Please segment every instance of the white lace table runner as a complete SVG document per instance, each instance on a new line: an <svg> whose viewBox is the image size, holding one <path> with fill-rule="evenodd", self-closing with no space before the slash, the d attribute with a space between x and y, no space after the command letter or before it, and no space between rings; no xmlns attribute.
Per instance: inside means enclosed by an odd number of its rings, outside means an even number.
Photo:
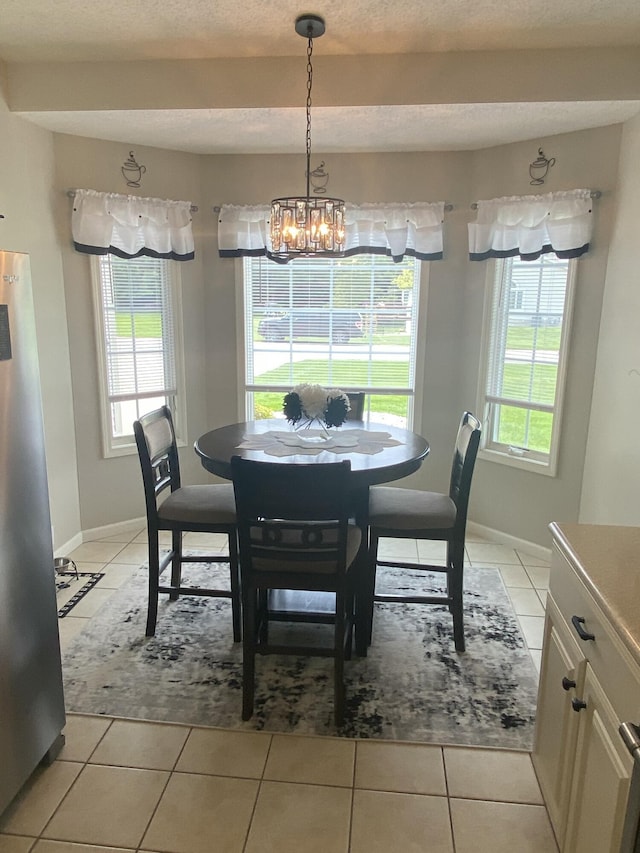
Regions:
<svg viewBox="0 0 640 853"><path fill-rule="evenodd" d="M299 431L286 431L272 430L262 433L245 435L239 449L261 450L268 455L282 457L293 455L316 455L324 451L335 453L359 453L372 455L382 452L384 448L401 445L401 441L395 439L387 432L356 429L329 431L328 435L319 429L303 429Z"/></svg>

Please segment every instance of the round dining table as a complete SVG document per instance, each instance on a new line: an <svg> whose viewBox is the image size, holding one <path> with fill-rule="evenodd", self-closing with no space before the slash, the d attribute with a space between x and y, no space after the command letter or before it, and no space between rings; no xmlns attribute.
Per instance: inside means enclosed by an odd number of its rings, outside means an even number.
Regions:
<svg viewBox="0 0 640 853"><path fill-rule="evenodd" d="M369 633L364 627L373 592L372 573L368 571L368 519L369 487L401 479L418 470L429 453L429 444L422 436L409 430L391 425L350 421L336 431L330 430L324 439L321 430L295 430L281 419L266 419L232 424L211 430L198 438L193 446L204 468L211 473L227 480L232 480L231 458L236 455L256 461L290 464L324 464L348 459L351 464L350 478L354 519L363 532L360 563L360 578L356 595L356 625L355 638L356 654L363 656L367 653ZM327 437L335 437L334 449L323 449ZM300 610L298 602L294 599L295 604L284 605L288 612ZM313 605L314 614L319 609Z"/></svg>
<svg viewBox="0 0 640 853"><path fill-rule="evenodd" d="M425 438L409 430L391 425L350 421L336 430L330 430L328 434L347 434L352 430L377 436L385 433L393 443L370 448L366 453L356 448L341 447L338 452L326 450L296 453L294 447L288 449L286 455L272 456L264 438L273 433L296 433L283 419L265 419L227 425L207 432L198 438L194 446L204 468L211 473L225 479L231 480L231 457L235 455L256 461L269 461L290 464L328 463L348 459L351 464L351 479L354 491L359 491L373 485L394 481L405 477L419 469L429 452L429 445ZM303 429L297 431L298 436L305 436Z"/></svg>

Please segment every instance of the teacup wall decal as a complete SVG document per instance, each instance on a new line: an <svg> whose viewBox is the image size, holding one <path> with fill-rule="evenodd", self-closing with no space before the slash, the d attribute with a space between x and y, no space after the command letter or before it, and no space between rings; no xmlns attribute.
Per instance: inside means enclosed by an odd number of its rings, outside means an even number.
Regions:
<svg viewBox="0 0 640 853"><path fill-rule="evenodd" d="M543 184L549 170L556 162L555 158L547 159L544 154L543 149L539 147L538 152L538 158L531 163L529 167L529 173L532 180L530 182L531 185L539 185Z"/></svg>
<svg viewBox="0 0 640 853"><path fill-rule="evenodd" d="M130 150L129 157L121 168L122 173L128 186L133 187L140 187L142 175L146 172L146 167L137 163L134 156L134 152Z"/></svg>

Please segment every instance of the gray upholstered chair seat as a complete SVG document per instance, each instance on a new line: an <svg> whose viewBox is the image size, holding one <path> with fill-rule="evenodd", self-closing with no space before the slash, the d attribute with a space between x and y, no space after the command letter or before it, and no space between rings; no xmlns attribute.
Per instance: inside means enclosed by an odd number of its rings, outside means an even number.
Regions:
<svg viewBox="0 0 640 853"><path fill-rule="evenodd" d="M165 521L182 522L229 524L235 524L236 518L235 500L232 483L215 485L187 485L170 494L164 502L159 506L158 513L159 518Z"/></svg>
<svg viewBox="0 0 640 853"><path fill-rule="evenodd" d="M413 530L428 530L452 528L455 524L457 512L455 503L447 494L381 486L370 489L369 522L374 527Z"/></svg>

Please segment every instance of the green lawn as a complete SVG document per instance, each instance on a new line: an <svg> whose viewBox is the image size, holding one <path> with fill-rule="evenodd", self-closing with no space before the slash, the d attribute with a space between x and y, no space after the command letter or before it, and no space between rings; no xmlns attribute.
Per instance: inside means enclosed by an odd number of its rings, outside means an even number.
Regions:
<svg viewBox="0 0 640 853"><path fill-rule="evenodd" d="M498 427L498 441L518 447L526 447L532 450L545 453L549 453L552 425L552 417L549 413L537 412L530 412L510 407L502 407L500 421Z"/></svg>
<svg viewBox="0 0 640 853"><path fill-rule="evenodd" d="M139 338L158 338L162 336L161 317L160 312L139 312L133 316L133 324L134 328L132 329L131 315L124 313L115 313L115 319L117 332L119 337L132 337L132 331Z"/></svg>
<svg viewBox="0 0 640 853"><path fill-rule="evenodd" d="M342 361L333 361L331 378L327 374L327 363L319 360L307 360L293 363L293 380L290 379L289 365L285 365L260 375L255 379L264 382L283 385L283 392L257 392L254 394L256 418L271 418L274 412L281 412L284 394L294 385L304 382L316 383L329 387L353 386L360 387L371 384L368 371L372 369L374 385L378 374L378 384L382 385L397 384L406 386L408 382L408 365L396 362L377 361L372 363L346 360ZM406 418L407 414L407 398L402 395L378 395L373 394L370 399L372 412L384 412Z"/></svg>
<svg viewBox="0 0 640 853"><path fill-rule="evenodd" d="M507 349L520 349L531 350L535 337L536 348L559 351L561 331L560 327L544 327L536 328L524 326L512 326L508 328L507 337Z"/></svg>
<svg viewBox="0 0 640 853"><path fill-rule="evenodd" d="M554 402L557 377L557 365L536 365L532 375L528 364L505 364L504 369L504 388L516 388L518 393L504 393L508 398L515 399L530 400L528 391L531 386L532 396L544 403L550 404Z"/></svg>
<svg viewBox="0 0 640 853"><path fill-rule="evenodd" d="M518 408L502 406L498 428L498 442L547 453L550 449L552 426L552 415L548 413L522 410ZM557 365L536 365L532 374L528 365L506 364L504 370L505 383L510 387L517 389L517 393L508 393L507 396L516 399L529 400L528 390L531 385L532 396L548 404L554 404L557 378Z"/></svg>
<svg viewBox="0 0 640 853"><path fill-rule="evenodd" d="M353 386L376 384L383 385L395 384L407 386L408 380L408 364L399 362L376 361L332 360L330 377L327 371L327 362L319 359L309 359L291 364L294 377L290 378L290 365L284 365L262 374L257 379L262 382L280 384L287 389L289 385L293 385L303 382L316 383L337 387L344 385ZM372 381L368 380L370 370L372 375Z"/></svg>

